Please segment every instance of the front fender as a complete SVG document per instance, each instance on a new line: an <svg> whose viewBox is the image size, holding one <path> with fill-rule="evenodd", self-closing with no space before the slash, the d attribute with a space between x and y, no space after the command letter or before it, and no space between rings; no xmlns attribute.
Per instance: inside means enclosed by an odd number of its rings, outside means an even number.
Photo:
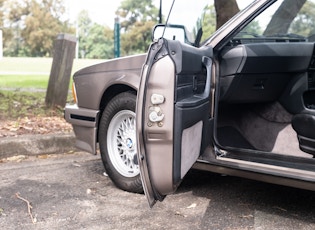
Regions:
<svg viewBox="0 0 315 230"><path fill-rule="evenodd" d="M112 60L92 66L86 68L76 72L73 78L75 85L77 96L77 102L79 107L82 108L98 110L99 108L100 102L104 93L110 86L115 85L126 85L136 90L137 90L139 85L140 79L140 75L142 66L145 60L146 54L141 55L133 56L130 57Z"/></svg>

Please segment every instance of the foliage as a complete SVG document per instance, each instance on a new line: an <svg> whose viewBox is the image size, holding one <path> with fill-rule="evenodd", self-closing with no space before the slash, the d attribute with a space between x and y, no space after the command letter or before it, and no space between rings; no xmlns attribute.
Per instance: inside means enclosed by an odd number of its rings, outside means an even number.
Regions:
<svg viewBox="0 0 315 230"><path fill-rule="evenodd" d="M125 0L123 1L122 1L121 5L118 10L117 13L120 17L124 18L125 20L121 22L121 28L125 30L125 31L129 31L131 26L132 28L136 22L141 22L152 21L157 23L158 21L158 9L153 5L152 0Z"/></svg>
<svg viewBox="0 0 315 230"><path fill-rule="evenodd" d="M310 36L315 34L315 29L314 31L315 25L315 13L313 9L315 8L315 3L308 1L303 5L303 6L299 13L295 19L292 23L290 27L290 33L302 35L306 37Z"/></svg>
<svg viewBox="0 0 315 230"><path fill-rule="evenodd" d="M159 14L159 10L153 5L152 0L124 0L121 4L116 13L123 19L121 23L121 29L123 33L121 37L122 41L122 54L127 55L146 52L149 45L151 41L151 31L153 26L158 23Z"/></svg>
<svg viewBox="0 0 315 230"><path fill-rule="evenodd" d="M4 39L4 56L30 56L35 57L52 56L53 41L59 33L70 33L74 34L75 30L74 26L67 21L63 20L65 9L63 0L0 0L0 26L2 26ZM151 41L151 31L154 25L158 23L159 15L159 9L153 4L153 0L123 0L116 13L120 17L121 23L121 55L128 55L146 52ZM106 59L113 58L114 54L114 33L112 29L108 27L93 23L86 11L82 11L78 16L77 24L79 41L79 57L84 58L91 58ZM204 14L196 24L196 31L202 24L203 32L202 41L207 38L216 30L218 15L221 15L222 23L234 14L238 9L236 2L229 0L215 0L213 4L207 6L204 10ZM297 30L303 30L307 33L310 33L308 25L315 22L314 18L309 11L313 7L304 7L304 12L293 22L292 29L292 33ZM252 23L251 32L260 30L259 26ZM229 13L229 7L232 7Z"/></svg>
<svg viewBox="0 0 315 230"><path fill-rule="evenodd" d="M89 16L87 11L84 10L79 13L78 19L79 39L79 57L83 58L104 59L109 59L114 57L114 52L113 31L108 27L104 27L96 23L93 23Z"/></svg>
<svg viewBox="0 0 315 230"><path fill-rule="evenodd" d="M223 24L231 17L239 11L237 4L235 0L232 1L228 0L220 1L222 0L216 0L214 6L213 4L209 4L204 7L203 12L200 19L199 17L194 28L194 34L197 34L199 28L202 27L202 33L201 42L205 41L207 39L215 32L218 27L218 24ZM222 15L219 18L218 15Z"/></svg>
<svg viewBox="0 0 315 230"><path fill-rule="evenodd" d="M246 27L246 29L242 35L242 37L247 38L252 38L254 35L254 37L262 34L263 32L263 27L262 29L259 23L259 22L254 20L255 21L250 22Z"/></svg>
<svg viewBox="0 0 315 230"><path fill-rule="evenodd" d="M131 55L146 52L152 40L151 39L151 32L153 27L156 23L152 21L147 21L149 22L137 22L133 25L131 30L130 31L125 33L121 35L122 43L122 54L125 55Z"/></svg>
<svg viewBox="0 0 315 230"><path fill-rule="evenodd" d="M292 22L296 17L300 10L303 6L305 4L306 0L302 0L298 1L294 0L284 0L281 4L277 10L273 15L265 30L263 35L268 36L272 36L276 34L284 34L288 33L288 31Z"/></svg>
<svg viewBox="0 0 315 230"><path fill-rule="evenodd" d="M4 12L3 6L5 1L6 0L0 0L0 28L4 27L3 26Z"/></svg>
<svg viewBox="0 0 315 230"><path fill-rule="evenodd" d="M284 0L278 8L274 9L274 13L270 15L270 20L266 25L266 20L269 16L262 14L253 21L246 26L245 30L242 35L243 37L268 36L291 36L288 34L294 34L298 37L299 36L303 36L307 37L313 35L315 32L315 12L312 10L315 6L314 2L303 0L299 1L291 0Z"/></svg>
<svg viewBox="0 0 315 230"><path fill-rule="evenodd" d="M68 21L60 21L65 11L63 4L63 0L45 0L41 1L33 0L13 0L4 2L4 7L6 8L5 15L4 52L5 56L31 56L35 57L52 56L53 43L59 33L69 33L73 32L69 25Z"/></svg>
<svg viewBox="0 0 315 230"><path fill-rule="evenodd" d="M89 36L89 31L92 24L92 21L89 16L87 11L85 10L84 10L80 12L77 20L78 20L78 29L79 45L79 57L83 59L88 51L87 44L87 40Z"/></svg>
<svg viewBox="0 0 315 230"><path fill-rule="evenodd" d="M208 38L211 34L215 32L216 28L216 14L215 9L213 5L207 5L204 9L204 11L201 22L203 31L203 35L201 41L202 41ZM198 26L197 27L198 29Z"/></svg>
<svg viewBox="0 0 315 230"><path fill-rule="evenodd" d="M94 24L91 28L90 35L88 41L88 47L90 47L89 53L86 56L86 58L99 59L110 59L114 57L114 48L113 35L113 31L108 27L104 27L98 24Z"/></svg>

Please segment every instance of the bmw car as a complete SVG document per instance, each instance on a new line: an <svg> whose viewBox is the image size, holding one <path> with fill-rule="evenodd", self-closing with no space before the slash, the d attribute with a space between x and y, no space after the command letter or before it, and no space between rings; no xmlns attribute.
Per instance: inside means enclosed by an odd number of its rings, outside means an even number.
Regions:
<svg viewBox="0 0 315 230"><path fill-rule="evenodd" d="M146 54L132 56L115 59L80 70L73 75L73 90L76 103L65 107L65 119L72 124L76 139L76 147L94 154L100 153L106 172L117 187L127 191L145 193L151 207L157 200L162 201L166 195L174 193L188 171L192 168L227 175L236 176L315 191L315 8L315 0L256 0L254 1L238 1L239 5L247 3L242 9L226 23L214 32L209 32L210 22L209 11L212 1L194 1L192 6L184 6L184 1L174 1L167 23L154 26L152 34L152 42ZM185 13L183 7L191 11Z"/></svg>

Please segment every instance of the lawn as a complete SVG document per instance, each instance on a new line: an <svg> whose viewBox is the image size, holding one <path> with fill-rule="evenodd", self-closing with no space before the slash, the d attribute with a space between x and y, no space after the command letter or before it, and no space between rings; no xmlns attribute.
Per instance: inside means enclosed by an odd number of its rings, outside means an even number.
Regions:
<svg viewBox="0 0 315 230"><path fill-rule="evenodd" d="M0 61L0 120L13 120L24 117L41 116L56 116L63 117L63 108L47 108L45 104L46 89L48 85L50 71L52 62L52 58L2 58ZM105 60L79 59L74 61L72 73L84 67L99 63ZM71 100L71 94L69 94L68 101L69 103Z"/></svg>
<svg viewBox="0 0 315 230"><path fill-rule="evenodd" d="M9 88L19 89L20 88L33 88L46 89L48 84L51 67L52 62L52 58L2 58L0 61L0 89ZM102 62L105 60L95 59L75 59L73 64L72 73L71 75L78 70L85 67Z"/></svg>
<svg viewBox="0 0 315 230"><path fill-rule="evenodd" d="M13 72L21 72L46 73L49 75L51 69L52 59L53 58L40 58L8 57L3 57L0 61L0 72L10 71ZM73 73L78 70L87 66L88 66L102 62L103 61L105 61L101 59L74 59L73 68Z"/></svg>
<svg viewBox="0 0 315 230"><path fill-rule="evenodd" d="M49 76L47 75L18 75L14 74L10 75L1 75L0 73L0 89L18 89L25 88L42 89L46 89L48 85Z"/></svg>

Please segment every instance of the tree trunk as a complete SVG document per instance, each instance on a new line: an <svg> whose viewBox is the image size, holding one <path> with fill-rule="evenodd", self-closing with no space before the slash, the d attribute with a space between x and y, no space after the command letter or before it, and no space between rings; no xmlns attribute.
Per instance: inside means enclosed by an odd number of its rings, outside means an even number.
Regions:
<svg viewBox="0 0 315 230"><path fill-rule="evenodd" d="M265 31L264 30L264 35L283 34L287 33L291 23L294 19L306 1L307 0L302 0L298 1L294 0L285 0L278 9L272 17Z"/></svg>
<svg viewBox="0 0 315 230"><path fill-rule="evenodd" d="M214 2L216 13L216 23L217 21L216 29L220 28L220 27L237 13L239 12L239 8L237 4L236 0L215 0Z"/></svg>

